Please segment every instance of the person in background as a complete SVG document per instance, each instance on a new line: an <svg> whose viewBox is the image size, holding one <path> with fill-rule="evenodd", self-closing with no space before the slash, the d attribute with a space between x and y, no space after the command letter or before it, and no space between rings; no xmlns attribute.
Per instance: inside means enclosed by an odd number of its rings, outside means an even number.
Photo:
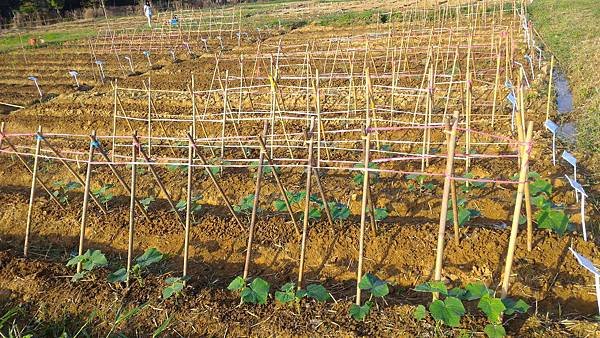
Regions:
<svg viewBox="0 0 600 338"><path fill-rule="evenodd" d="M146 2L143 9L148 22L148 26L151 28L152 27L151 23L152 15L152 10L151 6L150 1L146 1Z"/></svg>

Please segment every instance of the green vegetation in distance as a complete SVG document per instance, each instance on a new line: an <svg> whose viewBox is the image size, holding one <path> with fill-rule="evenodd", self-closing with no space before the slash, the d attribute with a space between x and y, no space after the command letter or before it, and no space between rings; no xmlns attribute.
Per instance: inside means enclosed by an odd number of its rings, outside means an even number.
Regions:
<svg viewBox="0 0 600 338"><path fill-rule="evenodd" d="M41 31L38 33L27 33L20 36L16 34L5 36L0 38L0 52L12 50L23 46L27 48L33 48L28 45L28 41L30 38L43 39L46 44L60 44L69 41L77 40L90 37L96 35L97 31L96 29L89 27L78 29L71 29L67 31Z"/></svg>

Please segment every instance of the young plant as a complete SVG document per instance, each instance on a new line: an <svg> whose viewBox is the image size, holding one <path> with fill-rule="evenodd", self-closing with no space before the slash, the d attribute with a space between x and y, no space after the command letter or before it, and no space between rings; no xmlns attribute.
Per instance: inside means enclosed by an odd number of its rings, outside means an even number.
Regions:
<svg viewBox="0 0 600 338"><path fill-rule="evenodd" d="M480 216L480 212L475 209L470 209L466 207L466 203L467 203L466 199L462 198L457 198L458 222L459 226L462 226L468 222L473 218ZM450 199L448 206L447 221L452 222L454 217L452 210L452 202Z"/></svg>
<svg viewBox="0 0 600 338"><path fill-rule="evenodd" d="M163 255L160 251L155 248L150 248L145 251L143 255L137 257L134 261L135 263L131 269L131 277L137 280L141 286L143 283L142 272L151 265L159 262L163 259ZM110 283L125 282L127 279L127 272L126 268L122 268L108 275L108 280Z"/></svg>
<svg viewBox="0 0 600 338"><path fill-rule="evenodd" d="M197 202L202 199L202 195L196 195L192 197L191 202L192 202L191 211L192 214L198 213L202 208L202 205ZM187 200L183 199L178 201L178 202L175 206L176 210L180 212L185 212L187 209Z"/></svg>
<svg viewBox="0 0 600 338"><path fill-rule="evenodd" d="M373 305L372 297L380 297L382 298L389 294L389 288L387 282L380 279L376 276L369 273L366 273L361 279L358 286L362 290L368 290L370 294L369 300L362 305L352 304L349 310L350 316L357 321L363 321L370 312Z"/></svg>
<svg viewBox="0 0 600 338"><path fill-rule="evenodd" d="M163 301L173 296L177 297L181 295L185 285L185 281L189 280L189 276L185 276L183 277L172 277L166 278L165 283L166 281L167 285L162 291L162 295Z"/></svg>
<svg viewBox="0 0 600 338"><path fill-rule="evenodd" d="M328 202L328 206L333 220L346 220L350 215L350 209L345 204L337 202L331 201L333 202Z"/></svg>
<svg viewBox="0 0 600 338"><path fill-rule="evenodd" d="M147 211L150 205L155 201L155 197L154 196L150 196L141 200L140 201L140 202L144 209L145 210Z"/></svg>
<svg viewBox="0 0 600 338"><path fill-rule="evenodd" d="M286 191L286 196L291 207L292 206L299 205L304 199L306 195L306 192L304 191L299 192L295 193L291 193L288 191ZM273 202L273 205L276 211L283 211L286 209L286 205L284 200L282 199L278 199Z"/></svg>
<svg viewBox="0 0 600 338"><path fill-rule="evenodd" d="M471 181L463 181L459 188L463 193L467 193L472 190L475 189L481 189L485 187L486 183L485 182ZM469 179L473 179L475 178L473 174L469 172L467 172L467 173L463 175L463 178Z"/></svg>
<svg viewBox="0 0 600 338"><path fill-rule="evenodd" d="M262 305L265 304L268 297L270 288L270 284L261 278L257 276L252 282L248 284L241 276L237 276L227 287L228 290L233 291L240 292L240 298L242 303L258 304Z"/></svg>
<svg viewBox="0 0 600 338"><path fill-rule="evenodd" d="M81 264L81 272L77 273L72 277L72 281L76 282L82 279L87 275L93 271L97 267L103 267L108 264L107 260L104 254L99 250L93 250L88 249L84 254L76 256L72 258L68 261L66 265L67 267L74 266Z"/></svg>
<svg viewBox="0 0 600 338"><path fill-rule="evenodd" d="M567 230L569 225L569 219L564 210L554 205L550 199L552 192L552 185L547 181L542 179L538 173L534 172L530 172L528 177L534 180L530 182L529 187L532 205L534 205L537 209L535 216L538 228L543 229L548 229L553 231L560 235L564 234Z"/></svg>
<svg viewBox="0 0 600 338"><path fill-rule="evenodd" d="M462 317L466 312L461 300L459 298L449 295L446 285L442 282L438 281L432 281L416 286L414 290L420 292L438 293L441 296L445 297L445 299L435 299L429 306L429 312L434 319L439 323L452 327L456 327L460 325L460 321ZM415 309L414 317L422 319L427 315L427 310L422 306Z"/></svg>
<svg viewBox="0 0 600 338"><path fill-rule="evenodd" d="M255 195L253 194L249 194L241 199L238 205L234 205L233 207L235 212L247 214L248 214L252 211Z"/></svg>
<svg viewBox="0 0 600 338"><path fill-rule="evenodd" d="M376 221L381 221L387 218L389 214L386 208L374 208L374 216Z"/></svg>
<svg viewBox="0 0 600 338"><path fill-rule="evenodd" d="M424 181L427 179L427 175L410 174L405 177L409 180L408 190L412 192L413 191L417 191L421 193L426 192L430 192L430 193L434 192L436 187L434 183Z"/></svg>
<svg viewBox="0 0 600 338"><path fill-rule="evenodd" d="M360 186L363 184L364 174L362 171L357 171L357 172L353 177L353 182ZM379 172L369 172L369 175L370 183L373 184L377 182L379 177ZM372 162L368 164L368 168L371 169L379 169L379 167L377 163L372 163ZM364 168L364 164L362 163L358 163L353 166L355 168Z"/></svg>
<svg viewBox="0 0 600 338"><path fill-rule="evenodd" d="M97 189L92 189L91 192L94 197L101 203L106 205L114 198L113 194L109 192L110 189L114 187L114 185L112 184L104 184L103 186Z"/></svg>
<svg viewBox="0 0 600 338"><path fill-rule="evenodd" d="M289 282L282 286L279 290L275 292L275 300L281 303L298 302L303 298L311 298L315 300L321 302L325 302L332 299L331 295L326 289L326 288L319 284L311 284L306 287L306 289L301 289L296 291L295 283Z"/></svg>
<svg viewBox="0 0 600 338"><path fill-rule="evenodd" d="M262 171L264 177L266 177L273 174L273 168L269 165L267 165L265 161L263 164ZM250 164L250 169L255 170L257 170L259 165L259 161L255 161ZM275 171L278 175L279 174L281 173L281 169L279 167L275 167ZM253 176L256 177L256 171Z"/></svg>
<svg viewBox="0 0 600 338"><path fill-rule="evenodd" d="M60 203L67 204L69 201L69 193L72 191L77 189L81 187L81 183L71 181L69 182L60 181L56 181L52 183L55 189L52 194L58 199Z"/></svg>

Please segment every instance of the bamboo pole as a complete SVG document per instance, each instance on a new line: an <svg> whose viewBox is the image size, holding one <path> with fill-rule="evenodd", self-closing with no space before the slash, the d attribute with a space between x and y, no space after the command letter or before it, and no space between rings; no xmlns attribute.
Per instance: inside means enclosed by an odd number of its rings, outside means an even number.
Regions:
<svg viewBox="0 0 600 338"><path fill-rule="evenodd" d="M90 142L89 152L87 164L83 200L80 231L79 243L78 254L79 256L83 255L84 240L85 234L85 230L87 218L89 197L90 189L90 185L92 170L92 165L95 147L93 142ZM81 273L81 261L77 265L77 273ZM97 131L93 130L91 134L92 137L95 137Z"/></svg>
<svg viewBox="0 0 600 338"><path fill-rule="evenodd" d="M549 80L547 96L546 113L546 120L548 120L550 116L550 112L552 92L553 76L554 61L554 57L552 54L550 65Z"/></svg>
<svg viewBox="0 0 600 338"><path fill-rule="evenodd" d="M518 85L518 92L519 106L520 112L516 113L517 121L518 140L521 144L519 147L519 150L521 154L527 150L526 144L522 144L525 140L525 118L524 89L522 85ZM526 211L527 235L527 244L528 252L532 250L533 225L532 222L532 212L531 199L528 179L524 184L525 207ZM518 84L521 84L520 80ZM527 169L528 172L528 166Z"/></svg>
<svg viewBox="0 0 600 338"><path fill-rule="evenodd" d="M27 257L29 248L29 240L31 228L32 220L33 205L35 196L35 190L37 178L38 165L39 161L39 156L41 145L42 136L41 135L43 127L39 126L36 135L36 141L32 179L30 194L27 216L26 225L25 237L24 242L24 256Z"/></svg>
<svg viewBox="0 0 600 338"><path fill-rule="evenodd" d="M529 148L520 155L522 156L517 193L512 221L511 231L506 261L504 271L502 285L501 297L504 298L507 296L509 285L512 266L518 233L518 228L524 190L525 185L524 183L527 179L527 171L529 156ZM533 126L533 122L530 120L527 130L527 135L525 140L525 144L528 148L532 138Z"/></svg>
<svg viewBox="0 0 600 338"><path fill-rule="evenodd" d="M200 159L203 166L205 166L205 171L209 176L220 195L223 199L236 222L240 226L241 230L245 228L235 213L234 209L226 195L208 166L208 163L196 145L194 140L190 134L187 134L188 137L192 143L192 147L193 147L196 154L196 157Z"/></svg>
<svg viewBox="0 0 600 338"><path fill-rule="evenodd" d="M302 289L304 266L305 253L309 219L310 203L312 167L313 157L313 141L314 121L314 117L311 118L310 130L308 134L308 154L306 172L306 183L305 188L306 194L305 198L304 213L302 235L301 239L300 256L297 286L298 290Z"/></svg>
<svg viewBox="0 0 600 338"><path fill-rule="evenodd" d="M367 114L366 123L364 148L363 153L364 153L363 168L363 186L362 193L361 218L359 240L359 250L356 285L356 297L355 304L361 306L361 289L359 284L362 277L364 250L364 238L368 204L369 182L369 176L368 165L370 161L370 150L371 134L368 129L370 126L370 118Z"/></svg>
<svg viewBox="0 0 600 338"><path fill-rule="evenodd" d="M126 284L128 288L130 285L130 277L131 267L133 256L133 243L134 237L135 215L135 207L136 197L135 199L137 176L137 154L140 149L141 151L141 145L137 140L137 132L134 131L133 135L132 150L131 184L131 186L129 216L128 244L128 253L126 273Z"/></svg>
<svg viewBox="0 0 600 338"><path fill-rule="evenodd" d="M288 211L294 226L294 231L295 229L297 235L300 236L300 234L297 223L295 219L293 211L287 196L287 192L280 179L279 175L276 171L276 167L267 152L264 139L260 136L257 136L261 150L265 155L267 161L272 170L272 172Z"/></svg>
<svg viewBox="0 0 600 338"><path fill-rule="evenodd" d="M183 277L187 277L188 273L189 243L190 236L191 220L192 190L193 168L193 147L191 141L188 141L188 167L187 180L186 203L186 214L185 225L184 246L183 269ZM190 135L194 133L194 127L192 126L189 131Z"/></svg>
<svg viewBox="0 0 600 338"><path fill-rule="evenodd" d="M460 243L460 239L458 217L458 209L457 200L456 185L456 181L452 178L450 188L450 193L452 205L453 223L455 245L456 243L457 247ZM445 123L446 142L448 147L450 143L450 135L451 133L450 120L446 118Z"/></svg>
<svg viewBox="0 0 600 338"><path fill-rule="evenodd" d="M263 172L263 165L265 154L265 152L261 150L259 156L259 161L257 169L257 174L255 188L255 192L252 209L250 224L248 232L248 237L246 253L244 269L243 274L243 279L246 280L248 276L249 269L252 253L252 245L259 201ZM259 135L259 140L266 134L267 124L265 120L263 135Z"/></svg>
<svg viewBox="0 0 600 338"><path fill-rule="evenodd" d="M458 124L458 112L455 112L453 118L454 119L451 130L447 150L447 156L443 192L442 200L439 223L439 227L437 243L435 267L434 280L439 282L441 279L443 261L444 239L448 205L448 198L450 193L451 183L453 172L454 157ZM434 292L433 296L434 300L438 298L438 294Z"/></svg>

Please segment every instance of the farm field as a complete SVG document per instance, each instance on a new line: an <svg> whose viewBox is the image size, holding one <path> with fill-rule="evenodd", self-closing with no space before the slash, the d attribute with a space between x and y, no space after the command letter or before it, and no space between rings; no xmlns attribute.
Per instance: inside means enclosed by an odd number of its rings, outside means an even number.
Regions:
<svg viewBox="0 0 600 338"><path fill-rule="evenodd" d="M596 160L560 137L553 148L552 129L563 130L555 96L553 72L561 68L529 20L528 1L279 1L159 13L151 29L140 16L67 22L23 32L9 32L0 59L0 335L13 337L140 336L353 336L598 337L600 323L595 276L578 262L576 254L600 264L597 183L586 166ZM45 29L57 38L28 47L28 38L40 36Z"/></svg>

